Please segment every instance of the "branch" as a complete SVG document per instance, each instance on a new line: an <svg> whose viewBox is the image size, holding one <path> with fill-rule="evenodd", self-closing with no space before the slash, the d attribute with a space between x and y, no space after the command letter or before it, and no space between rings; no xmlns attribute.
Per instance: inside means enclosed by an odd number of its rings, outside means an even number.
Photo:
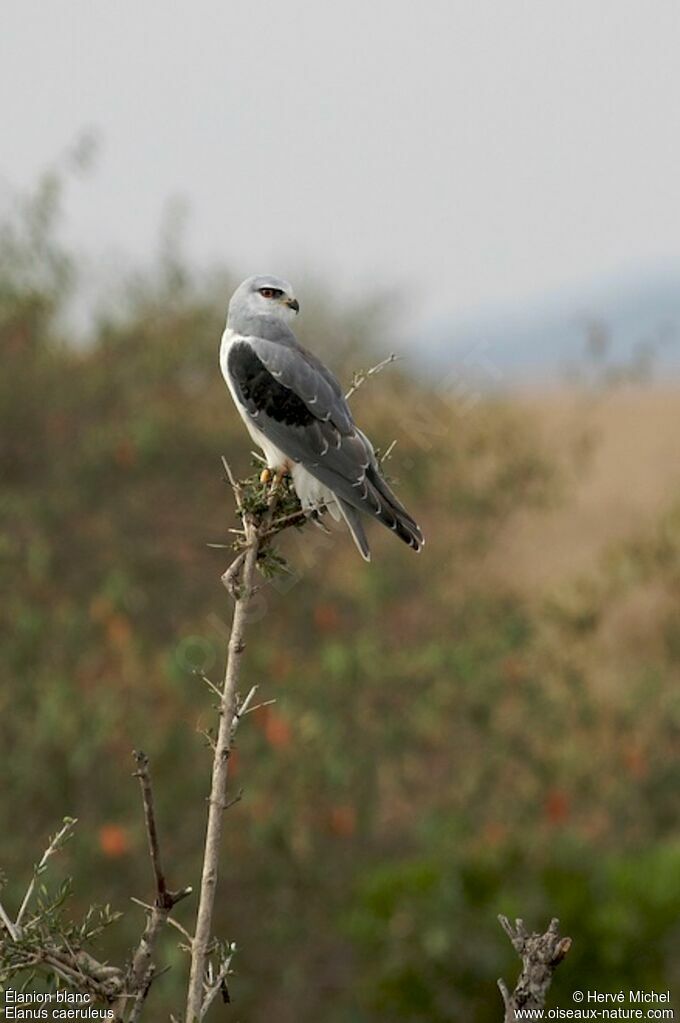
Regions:
<svg viewBox="0 0 680 1023"><path fill-rule="evenodd" d="M139 1018L156 972L153 957L160 932L168 921L169 911L180 901L192 892L191 886L175 891L170 891L167 886L161 863L160 852L148 758L143 751L132 751L138 769L134 773L140 784L150 858L155 884L156 894L153 906L147 908L147 919L145 927L126 974L124 992L112 1008L117 1017L124 1018L125 1010L129 1007L128 1023L135 1023Z"/></svg>
<svg viewBox="0 0 680 1023"><path fill-rule="evenodd" d="M192 892L192 887L187 887L178 891L168 891L161 864L158 837L154 811L153 794L149 769L149 759L143 751L134 751L133 755L138 766L134 776L139 779L143 804L150 858L156 884L156 905L160 908L171 910L175 904Z"/></svg>
<svg viewBox="0 0 680 1023"><path fill-rule="evenodd" d="M499 915L498 919L502 927L522 961L522 969L515 988L512 994L503 980L499 978L498 983L505 1009L504 1023L516 1023L518 1010L543 1009L554 971L571 947L571 938L559 936L559 919L553 918L545 934L528 933L522 920L517 918L514 929L507 917Z"/></svg>
<svg viewBox="0 0 680 1023"><path fill-rule="evenodd" d="M32 897L38 877L42 874L50 858L60 849L70 836L77 822L77 819L66 817L62 827L52 838L38 865L34 868L34 872L17 915L14 925L15 933L14 940L21 937L21 922Z"/></svg>
<svg viewBox="0 0 680 1023"><path fill-rule="evenodd" d="M0 919L4 925L8 932L12 941L17 941L17 933L13 922L0 901Z"/></svg>
<svg viewBox="0 0 680 1023"><path fill-rule="evenodd" d="M109 1002L122 987L122 972L117 968L99 962L85 952L65 952L61 949L47 947L39 953L35 952L31 960L27 960L25 967L44 965L59 976L70 986L76 990L85 991L101 1001Z"/></svg>
<svg viewBox="0 0 680 1023"><path fill-rule="evenodd" d="M258 686L253 686L240 704L237 695L249 608L257 588L254 581L257 567L266 575L272 569L282 571L282 563L270 549L271 537L285 528L306 521L297 498L281 472L273 476L269 469L244 482L236 482L226 461L224 465L231 486L243 529L234 545L236 556L222 578L234 601L225 672L221 689L209 682L209 688L218 697L219 726L212 742L213 763L199 902L191 949L191 963L185 1022L192 1023L202 1020L218 990L225 992L225 980L235 948L233 944L219 946L211 933L218 878L219 852L226 810L241 798L241 792L229 801L227 794L229 758L239 723L252 709ZM217 949L222 949L216 972L208 959Z"/></svg>
<svg viewBox="0 0 680 1023"><path fill-rule="evenodd" d="M222 463L224 468L233 493L238 512L242 514L243 509L242 498L242 488L233 475L231 468L225 457L222 455Z"/></svg>
<svg viewBox="0 0 680 1023"><path fill-rule="evenodd" d="M226 983L226 979L230 972L231 961L235 952L235 945L231 942L228 953L221 964L216 976L212 975L212 971L209 971L208 983L201 1010L201 1020L205 1017L210 1006L214 1000L217 994L221 992L224 1000L229 1002L229 995Z"/></svg>
<svg viewBox="0 0 680 1023"><path fill-rule="evenodd" d="M308 519L309 512L301 509L287 515L272 520L270 528L262 534L263 539L274 536L283 530L291 526L303 525Z"/></svg>
<svg viewBox="0 0 680 1023"><path fill-rule="evenodd" d="M367 371L357 371L353 376L352 382L345 396L346 401L371 377L378 374L387 366L400 359L395 353L391 353L389 356L371 368Z"/></svg>
<svg viewBox="0 0 680 1023"><path fill-rule="evenodd" d="M218 876L219 852L227 803L226 793L229 757L237 723L237 690L243 651L248 608L254 587L254 577L262 539L257 515L243 510L240 488L231 482L241 512L245 535L246 549L237 558L225 575L229 578L229 589L235 599L225 674L220 696L220 718L214 753L203 866L195 931L191 949L191 967L186 1012L186 1023L194 1023L202 1018L204 1013L204 986L208 956L211 948L213 915ZM269 498L263 520L269 525L274 508L274 498Z"/></svg>
<svg viewBox="0 0 680 1023"><path fill-rule="evenodd" d="M119 997L124 988L124 975L122 970L98 961L81 946L113 921L116 917L106 908L100 912L98 922L93 925L90 921L93 911L92 907L80 925L65 922L61 913L61 907L68 889L62 886L58 895L50 901L45 888L35 913L27 923L21 925L36 887L37 879L45 872L49 860L70 836L76 821L66 817L63 826L50 841L47 849L36 867L14 922L4 907L0 905L0 918L8 935L0 934L0 986L22 972L40 970L82 992L87 992L91 998L110 1003Z"/></svg>
<svg viewBox="0 0 680 1023"><path fill-rule="evenodd" d="M235 601L238 596L238 580L240 571L242 566L245 561L247 552L243 551L237 556L229 567L222 575L221 581Z"/></svg>

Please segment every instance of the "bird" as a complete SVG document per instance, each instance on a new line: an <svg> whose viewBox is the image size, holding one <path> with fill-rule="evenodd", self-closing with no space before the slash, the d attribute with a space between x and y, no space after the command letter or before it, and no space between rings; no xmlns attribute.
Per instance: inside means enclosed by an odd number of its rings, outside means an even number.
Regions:
<svg viewBox="0 0 680 1023"><path fill-rule="evenodd" d="M391 490L383 476L372 444L356 424L338 380L322 361L298 342L290 326L301 309L290 282L272 275L254 275L243 281L232 295L220 348L220 369L238 411L251 437L263 452L268 469L262 474L266 480L272 472L277 479L289 474L301 506L308 515L318 517L326 508L336 521L343 518L362 557L369 562L371 554L362 519L362 512L378 520L418 553L425 543L420 527Z"/></svg>

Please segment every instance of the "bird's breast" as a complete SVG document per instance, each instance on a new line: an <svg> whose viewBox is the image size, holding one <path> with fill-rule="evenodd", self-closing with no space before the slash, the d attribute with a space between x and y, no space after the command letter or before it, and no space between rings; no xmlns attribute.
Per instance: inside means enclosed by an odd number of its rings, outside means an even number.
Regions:
<svg viewBox="0 0 680 1023"><path fill-rule="evenodd" d="M252 439L263 451L267 460L268 467L278 471L287 471L292 463L282 451L268 439L252 420L241 401L236 387L229 369L229 353L232 345L238 342L247 342L247 338L228 328L223 333L220 349L220 368L235 405Z"/></svg>

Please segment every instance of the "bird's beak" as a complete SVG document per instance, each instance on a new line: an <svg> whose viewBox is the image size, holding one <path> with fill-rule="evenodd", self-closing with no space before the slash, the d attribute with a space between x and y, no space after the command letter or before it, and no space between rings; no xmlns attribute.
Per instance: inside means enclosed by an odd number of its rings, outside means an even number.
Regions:
<svg viewBox="0 0 680 1023"><path fill-rule="evenodd" d="M290 308L295 311L296 315L298 313L300 308L299 303L297 299L285 299L285 304Z"/></svg>

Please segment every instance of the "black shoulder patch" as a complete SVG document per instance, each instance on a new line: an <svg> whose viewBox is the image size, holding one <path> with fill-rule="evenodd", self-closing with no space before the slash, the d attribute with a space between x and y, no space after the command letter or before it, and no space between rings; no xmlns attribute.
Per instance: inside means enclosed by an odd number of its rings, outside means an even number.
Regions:
<svg viewBox="0 0 680 1023"><path fill-rule="evenodd" d="M305 426L310 424L316 419L304 403L295 393L275 379L250 346L244 342L237 342L231 345L228 356L228 370L238 387L244 403L251 412L263 413L278 422L291 426Z"/></svg>

